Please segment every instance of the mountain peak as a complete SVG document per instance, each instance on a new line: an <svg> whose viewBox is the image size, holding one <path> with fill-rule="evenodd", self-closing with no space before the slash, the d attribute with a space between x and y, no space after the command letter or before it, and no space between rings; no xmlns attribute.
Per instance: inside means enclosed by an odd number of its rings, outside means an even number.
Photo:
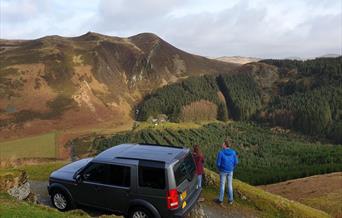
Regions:
<svg viewBox="0 0 342 218"><path fill-rule="evenodd" d="M148 32L145 32L141 33L134 35L128 38L146 38L155 39L159 39L161 38L157 35L153 33Z"/></svg>
<svg viewBox="0 0 342 218"><path fill-rule="evenodd" d="M84 40L95 40L103 37L107 37L106 36L95 32L88 31L88 32L84 34L77 37L74 38L76 38Z"/></svg>
<svg viewBox="0 0 342 218"><path fill-rule="evenodd" d="M153 33L145 32L143 33L139 33L139 34L128 37L129 39L133 41L148 42L156 43L162 41L162 39L157 35Z"/></svg>

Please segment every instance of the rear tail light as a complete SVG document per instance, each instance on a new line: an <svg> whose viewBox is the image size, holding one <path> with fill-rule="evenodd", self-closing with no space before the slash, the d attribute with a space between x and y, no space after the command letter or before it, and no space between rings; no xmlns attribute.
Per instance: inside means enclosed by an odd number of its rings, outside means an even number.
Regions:
<svg viewBox="0 0 342 218"><path fill-rule="evenodd" d="M168 209L174 209L178 208L179 202L178 194L177 189L172 189L168 191L167 198L167 203Z"/></svg>

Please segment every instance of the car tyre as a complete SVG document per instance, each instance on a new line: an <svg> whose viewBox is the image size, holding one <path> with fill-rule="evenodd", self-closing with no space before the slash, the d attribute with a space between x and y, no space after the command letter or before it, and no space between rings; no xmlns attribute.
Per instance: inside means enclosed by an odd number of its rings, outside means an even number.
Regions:
<svg viewBox="0 0 342 218"><path fill-rule="evenodd" d="M129 218L152 218L154 217L150 211L143 207L136 207L132 209L131 209L129 213Z"/></svg>
<svg viewBox="0 0 342 218"><path fill-rule="evenodd" d="M58 209L60 211L66 211L72 209L72 203L70 197L65 192L60 190L55 190L51 196L51 201L54 207Z"/></svg>

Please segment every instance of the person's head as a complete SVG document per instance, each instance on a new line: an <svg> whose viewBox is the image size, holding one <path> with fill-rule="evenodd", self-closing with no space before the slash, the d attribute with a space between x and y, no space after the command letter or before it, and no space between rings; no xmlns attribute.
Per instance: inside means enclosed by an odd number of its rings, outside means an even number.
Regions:
<svg viewBox="0 0 342 218"><path fill-rule="evenodd" d="M199 145L197 144L196 143L193 147L193 149L194 153L201 154L202 153Z"/></svg>
<svg viewBox="0 0 342 218"><path fill-rule="evenodd" d="M225 148L230 148L232 143L230 139L231 138L227 138L224 140L224 144L223 142L222 146L225 150Z"/></svg>

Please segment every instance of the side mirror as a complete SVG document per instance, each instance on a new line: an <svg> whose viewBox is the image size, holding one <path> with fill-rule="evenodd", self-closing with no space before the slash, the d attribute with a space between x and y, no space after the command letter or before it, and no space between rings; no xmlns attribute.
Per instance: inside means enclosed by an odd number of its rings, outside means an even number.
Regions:
<svg viewBox="0 0 342 218"><path fill-rule="evenodd" d="M79 173L78 175L76 175L75 179L77 184L80 184L82 181L82 177Z"/></svg>

